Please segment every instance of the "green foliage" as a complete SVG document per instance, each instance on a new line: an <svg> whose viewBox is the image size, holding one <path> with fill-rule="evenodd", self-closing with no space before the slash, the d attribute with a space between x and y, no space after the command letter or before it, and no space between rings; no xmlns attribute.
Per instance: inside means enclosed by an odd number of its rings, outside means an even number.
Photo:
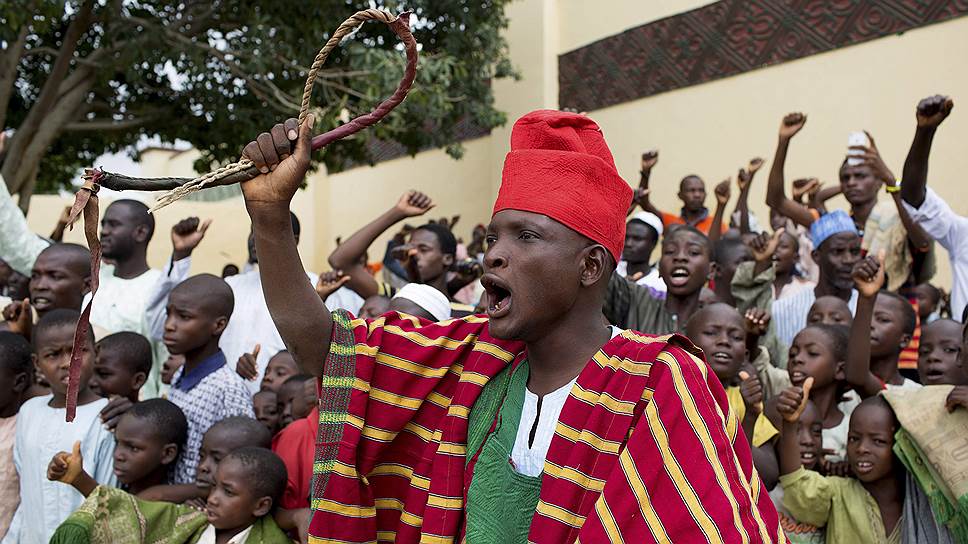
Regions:
<svg viewBox="0 0 968 544"><path fill-rule="evenodd" d="M88 102L53 143L40 165L37 192L57 190L103 153L127 149L142 136L159 137L163 142L188 141L203 153L197 167L200 171L237 159L244 144L281 119L296 116L308 65L331 32L354 11L371 7L369 0L214 0L102 0L95 3L91 24L78 45L71 72L94 58L95 80ZM504 9L509 0L388 0L382 7L392 12L412 10L412 29L421 49L417 80L407 100L380 125L335 143L314 157L333 171L372 161L366 144L373 138L400 143L410 154L429 147L444 147L456 158L463 153L455 134L460 123L470 123L488 129L505 123L505 115L494 109L490 80L513 76L501 30L507 25ZM395 36L383 24L369 22L332 53L319 78L312 101L317 117L316 134L339 125L342 118L367 112L396 88L406 60ZM6 126L16 129L25 119L46 80L67 26L80 8L80 1L17 1L0 4L0 40L7 46L25 24L30 28L25 55L20 59L14 93L7 109ZM103 129L103 121L144 121L125 128ZM98 122L97 130L84 128L83 122Z"/></svg>

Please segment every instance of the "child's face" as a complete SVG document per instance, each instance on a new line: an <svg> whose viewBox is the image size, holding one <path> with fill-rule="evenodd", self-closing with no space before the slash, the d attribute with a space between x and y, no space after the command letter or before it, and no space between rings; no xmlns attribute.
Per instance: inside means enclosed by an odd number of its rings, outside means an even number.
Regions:
<svg viewBox="0 0 968 544"><path fill-rule="evenodd" d="M689 296L700 291L708 280L710 269L710 259L708 242L700 239L696 234L686 231L673 231L663 239L659 267L660 274L666 284L669 293L676 296Z"/></svg>
<svg viewBox="0 0 968 544"><path fill-rule="evenodd" d="M862 482L873 482L888 477L892 477L894 466L893 447L895 430L892 415L887 407L876 405L861 405L856 408L851 416L846 448L848 461L854 475Z"/></svg>
<svg viewBox="0 0 968 544"><path fill-rule="evenodd" d="M233 437L230 429L223 426L215 426L205 433L200 449L199 460L196 477L196 486L207 494L215 487L215 475L217 467L222 459L238 447L238 440Z"/></svg>
<svg viewBox="0 0 968 544"><path fill-rule="evenodd" d="M189 289L180 290L177 288L170 294L165 323L163 341L171 354L181 354L204 347L221 333L228 320L223 317L213 316Z"/></svg>
<svg viewBox="0 0 968 544"><path fill-rule="evenodd" d="M826 387L836 381L842 371L843 361L838 361L831 347L831 342L827 335L821 331L813 328L807 328L798 333L789 349L788 368L789 375L792 385L801 386L807 377L814 377L814 388Z"/></svg>
<svg viewBox="0 0 968 544"><path fill-rule="evenodd" d="M267 514L272 507L272 498L265 496L255 496L249 483L250 474L238 459L231 457L219 464L215 477L215 484L207 500L207 512L208 520L217 530L243 529L249 526L258 518Z"/></svg>
<svg viewBox="0 0 968 544"><path fill-rule="evenodd" d="M806 469L811 470L815 468L821 457L822 451L822 419L818 410L814 403L808 400L804 409L799 419L798 428L798 441L800 448L800 455L801 463Z"/></svg>
<svg viewBox="0 0 968 544"><path fill-rule="evenodd" d="M306 402L306 398L304 386L302 382L291 382L282 386L277 393L277 403L279 408L280 420L280 429L285 427L297 419L303 418L311 411L312 407Z"/></svg>
<svg viewBox="0 0 968 544"><path fill-rule="evenodd" d="M740 264L753 260L753 255L749 248L744 244L735 247L727 255L717 262L716 270L714 276L718 286L720 282L725 285L730 285L735 274L737 268Z"/></svg>
<svg viewBox="0 0 968 544"><path fill-rule="evenodd" d="M276 393L270 390L262 390L253 396L253 406L255 414L257 420L262 423L269 429L270 433L275 434L279 424L280 416Z"/></svg>
<svg viewBox="0 0 968 544"><path fill-rule="evenodd" d="M722 383L728 384L734 380L741 366L746 359L746 335L742 318L735 310L724 305L716 305L705 309L698 317L700 322L690 324L689 331L690 339L703 350L707 361Z"/></svg>
<svg viewBox="0 0 968 544"><path fill-rule="evenodd" d="M129 366L125 364L120 354L110 349L105 349L95 346L95 356L93 374L89 386L96 394L105 398L117 395L125 397L137 397L138 392L145 381L146 377L143 372L132 373Z"/></svg>
<svg viewBox="0 0 968 544"><path fill-rule="evenodd" d="M879 295L875 301L871 323L871 332L870 337L872 357L883 357L900 353L910 340L910 336L905 333L903 321L904 309L900 306L907 303L893 297Z"/></svg>
<svg viewBox="0 0 968 544"><path fill-rule="evenodd" d="M290 353L286 352L280 352L271 358L266 369L261 386L261 390L269 390L277 393L284 382L290 377L299 373L299 370L295 362Z"/></svg>
<svg viewBox="0 0 968 544"><path fill-rule="evenodd" d="M922 320L924 320L936 311L938 301L935 297L935 290L928 284L921 284L912 289L917 298L919 314Z"/></svg>
<svg viewBox="0 0 968 544"><path fill-rule="evenodd" d="M62 397L66 394L68 379L68 374L74 335L74 327L68 325L43 329L36 340L37 347L35 356L37 365L50 387L55 397ZM89 340L83 344L82 350L79 391L87 390L94 364L93 346Z"/></svg>
<svg viewBox="0 0 968 544"><path fill-rule="evenodd" d="M923 328L918 351L918 372L923 385L939 385L943 384L958 385L968 384L968 373L962 365L962 325L956 322L944 319L930 323Z"/></svg>
<svg viewBox="0 0 968 544"><path fill-rule="evenodd" d="M174 462L178 450L175 444L165 443L152 426L150 422L127 413L121 418L115 431L116 444L113 456L114 460L114 472L120 482L127 484L141 480L160 467Z"/></svg>
<svg viewBox="0 0 968 544"><path fill-rule="evenodd" d="M852 320L852 316L846 302L839 298L831 296L825 296L816 300L808 312L807 321L809 325L819 324L838 325L844 325L849 326Z"/></svg>
<svg viewBox="0 0 968 544"><path fill-rule="evenodd" d="M796 240L790 233L785 233L780 238L775 251L773 259L777 273L787 274L793 272L799 257Z"/></svg>

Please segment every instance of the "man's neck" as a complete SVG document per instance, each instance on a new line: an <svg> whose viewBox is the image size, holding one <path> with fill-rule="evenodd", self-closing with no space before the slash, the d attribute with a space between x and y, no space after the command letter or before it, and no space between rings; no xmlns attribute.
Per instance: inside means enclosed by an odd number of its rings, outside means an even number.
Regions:
<svg viewBox="0 0 968 544"><path fill-rule="evenodd" d="M677 296L667 292L665 303L665 309L671 314L676 317L677 324L684 324L699 308L700 291L683 296Z"/></svg>
<svg viewBox="0 0 968 544"><path fill-rule="evenodd" d="M448 291L446 276L446 274L442 274L436 278L429 280L425 283L436 289L442 293L450 300L452 299Z"/></svg>
<svg viewBox="0 0 968 544"><path fill-rule="evenodd" d="M198 365L219 351L218 343L218 339L216 338L200 348L186 352L184 355L185 359L183 374L184 375L195 369Z"/></svg>
<svg viewBox="0 0 968 544"><path fill-rule="evenodd" d="M871 372L886 384L899 385L904 384L904 379L898 371L898 364L900 353L895 353L880 357L871 356L870 363Z"/></svg>
<svg viewBox="0 0 968 544"><path fill-rule="evenodd" d="M140 249L134 251L130 256L122 260L115 261L114 276L123 279L131 279L136 278L148 271L149 267L146 260L146 253L145 249Z"/></svg>
<svg viewBox="0 0 968 544"><path fill-rule="evenodd" d="M825 282L823 277L821 276L820 280L814 290L816 299L825 296L833 296L849 302L852 296L853 288L842 289L828 282Z"/></svg>
<svg viewBox="0 0 968 544"><path fill-rule="evenodd" d="M628 278L636 274L641 273L645 276L651 272L652 268L648 261L634 262L626 261L626 274Z"/></svg>
<svg viewBox="0 0 968 544"><path fill-rule="evenodd" d="M700 221L708 214L708 210L704 207L693 210L688 209L684 207L681 210L681 216L684 221L688 224L692 225L696 222Z"/></svg>
<svg viewBox="0 0 968 544"><path fill-rule="evenodd" d="M22 399L20 397L13 399L6 405L0 407L0 419L3 419L11 417L17 414L22 403Z"/></svg>
<svg viewBox="0 0 968 544"><path fill-rule="evenodd" d="M851 214L854 221L862 231L873 209L877 203L876 197L868 202L852 205L851 210Z"/></svg>
<svg viewBox="0 0 968 544"><path fill-rule="evenodd" d="M530 371L528 389L539 397L558 389L577 377L591 358L611 337L611 330L606 324L599 310L569 319L568 316L555 325L554 330L538 340L527 343L527 354ZM574 308L569 314L578 313Z"/></svg>

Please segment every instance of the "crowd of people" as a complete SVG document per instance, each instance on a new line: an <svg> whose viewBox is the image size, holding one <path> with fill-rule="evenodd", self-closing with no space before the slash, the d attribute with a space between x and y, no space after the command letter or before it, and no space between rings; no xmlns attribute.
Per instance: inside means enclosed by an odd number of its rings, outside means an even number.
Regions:
<svg viewBox="0 0 968 544"><path fill-rule="evenodd" d="M939 390L950 418L968 417L968 335L968 217L959 215L927 185L931 141L954 105L946 96L931 96L917 104L915 134L900 177L889 170L870 134L839 157L839 183L825 185L809 177L786 183L785 160L796 137L809 138L805 113L783 116L765 190L770 218L756 218L747 201L764 158L752 158L737 174L735 203L730 179L714 186L711 211L705 180L689 174L679 184L680 211L662 210L649 196L660 163L658 150L642 154L640 183L633 189L619 177L598 125L582 114L536 111L517 122L491 224L460 231L458 216L423 222L435 205L430 194L408 190L383 214L340 240L320 275L304 272L296 251L301 225L288 204L305 175L311 119L300 128L291 119L244 150L264 174L242 186L251 219L247 263L226 265L223 275L189 274L193 252L203 250L208 221L188 217L171 228L171 256L160 271L145 261L156 224L145 203L125 198L113 201L101 217L102 267L94 279L88 247L60 241L67 221L58 218L51 236L34 233L0 182L0 330L0 533L4 543L195 542L388 541L538 542L644 540L693 541L702 534L726 541L857 542L968 542L968 496L945 500L944 467L918 471L909 460L917 429L902 428L903 410L923 392ZM953 273L952 285L933 284L938 245L947 251ZM65 422L68 381L79 384L76 418ZM87 338L74 338L81 312L91 302ZM69 372L75 342L80 373ZM827 209L842 194L847 209ZM386 248L373 244L390 233Z"/></svg>

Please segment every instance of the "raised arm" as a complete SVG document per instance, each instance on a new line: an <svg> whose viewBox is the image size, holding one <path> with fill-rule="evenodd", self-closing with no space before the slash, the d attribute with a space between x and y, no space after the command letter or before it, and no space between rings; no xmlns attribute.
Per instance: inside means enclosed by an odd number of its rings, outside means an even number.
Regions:
<svg viewBox="0 0 968 544"><path fill-rule="evenodd" d="M708 237L711 243L717 242L722 237L722 227L726 206L730 197L731 180L728 178L716 185L714 192L716 200L716 207L713 218Z"/></svg>
<svg viewBox="0 0 968 544"><path fill-rule="evenodd" d="M920 100L916 110L917 126L914 138L903 167L901 195L904 201L916 208L920 207L925 198L929 157L934 135L938 127L950 113L953 107L953 101L949 97L938 95Z"/></svg>
<svg viewBox="0 0 968 544"><path fill-rule="evenodd" d="M825 205L826 201L842 193L842 187L837 183L827 187L823 187L823 183L820 183L815 190L809 193L809 197L808 206L816 211L821 215L827 214L827 210Z"/></svg>
<svg viewBox="0 0 968 544"><path fill-rule="evenodd" d="M799 418L805 408L813 378L808 378L803 387L791 386L784 390L777 396L776 407L778 412L782 418L778 446L778 458L780 475L788 475L802 467L798 437Z"/></svg>
<svg viewBox="0 0 968 544"><path fill-rule="evenodd" d="M378 294L379 284L366 269L362 257L377 238L395 224L407 218L423 215L435 206L427 195L411 190L401 196L396 204L376 219L365 226L337 247L329 257L328 262L334 269L340 270L350 278L346 286L365 298Z"/></svg>
<svg viewBox="0 0 968 544"><path fill-rule="evenodd" d="M808 226L812 223L814 219L808 208L792 200L786 196L784 186L784 169L789 143L793 136L801 130L806 121L806 116L801 113L790 113L784 117L781 123L777 147L768 181L766 201L769 206L798 224Z"/></svg>
<svg viewBox="0 0 968 544"><path fill-rule="evenodd" d="M882 181L893 199L898 210L899 216L906 231L910 242L917 250L926 251L930 246L932 239L920 225L912 219L903 205L897 186L897 181L893 174L887 166L880 154L872 136L866 132L870 146L852 146L851 149L862 152L861 158L866 166L870 167L875 176Z"/></svg>
<svg viewBox="0 0 968 544"><path fill-rule="evenodd" d="M633 204L638 203L644 210L654 214L661 219L663 217L662 212L651 203L649 192L649 187L651 171L658 162L658 150L651 150L642 154L639 187L640 191L636 191L636 198Z"/></svg>
<svg viewBox="0 0 968 544"><path fill-rule="evenodd" d="M255 163L263 175L241 184L246 206L252 222L257 252L259 256L262 287L270 314L288 349L304 372L318 377L322 375L323 364L329 352L333 322L330 313L306 278L292 229L289 208L292 199L304 179L310 160L310 136L315 118L311 113L300 127L296 119L289 119L283 124L277 124L268 132L261 134L244 148L244 156Z"/></svg>
<svg viewBox="0 0 968 544"><path fill-rule="evenodd" d="M739 227L742 234L750 233L750 223L748 203L749 192L753 178L762 166L765 161L761 158L757 157L750 160L748 166L739 170L737 181L738 187L740 191L735 210L740 216Z"/></svg>
<svg viewBox="0 0 968 544"><path fill-rule="evenodd" d="M846 371L846 382L863 398L877 395L883 388L882 381L870 371L870 339L873 310L878 292L883 285L885 276L883 265L883 249L877 260L869 255L854 266L853 278L859 294L854 319L851 326Z"/></svg>

